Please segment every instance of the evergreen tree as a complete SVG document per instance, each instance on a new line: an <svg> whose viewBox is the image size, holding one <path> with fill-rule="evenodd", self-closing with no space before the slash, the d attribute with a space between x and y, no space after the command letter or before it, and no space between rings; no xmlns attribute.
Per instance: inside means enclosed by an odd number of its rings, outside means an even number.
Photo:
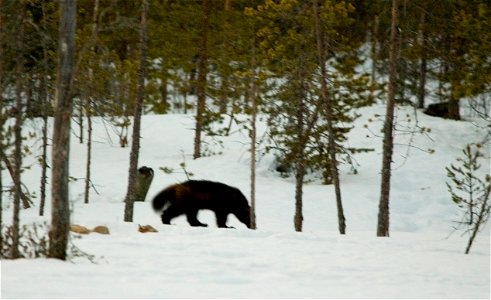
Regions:
<svg viewBox="0 0 491 300"><path fill-rule="evenodd" d="M322 53L324 63L333 71L326 72L330 80L329 93L333 101L334 118L329 118L320 92L319 58L316 46L315 24L312 19L312 5L298 1L290 0L277 2L267 1L247 13L257 19L258 27L259 50L272 80L276 83L275 92L270 92L268 107L270 132L274 142L273 148L280 153L282 164L293 166L297 183L295 194L296 203L295 224L296 230L301 231L302 216L301 212L302 188L305 174L309 169L323 170L326 182L331 182L331 159L328 154L329 137L327 133L328 120L332 122L336 142L341 144L346 138L346 134L351 129L345 124L354 118L347 113L352 107L365 103L362 95L352 92L362 86L367 87L367 77L356 73L353 68L358 62L355 58L355 43L343 38L341 33L349 27L352 22L349 15L353 10L352 6L344 2L324 1L319 8L319 14L322 26L322 41L329 41L328 46Z"/></svg>
<svg viewBox="0 0 491 300"><path fill-rule="evenodd" d="M490 174L486 174L483 181L479 176L479 170L481 167L480 161L484 156L481 150L482 145L476 144L468 144L463 150L463 158L457 158L458 165L451 164L449 167L446 167L447 175L451 182L446 183L453 202L462 210L463 214L462 220L458 222L458 227L464 227L466 231L470 233L470 237L465 252L467 255L477 234L484 224L488 221L491 208L489 201L491 186L491 179Z"/></svg>

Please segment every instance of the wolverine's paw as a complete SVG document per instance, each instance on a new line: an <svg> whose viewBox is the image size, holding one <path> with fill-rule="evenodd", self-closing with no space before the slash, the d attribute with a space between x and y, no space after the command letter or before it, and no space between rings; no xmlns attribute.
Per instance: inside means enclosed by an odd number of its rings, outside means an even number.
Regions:
<svg viewBox="0 0 491 300"><path fill-rule="evenodd" d="M195 222L197 223L191 223L190 225L194 227L206 227L209 225L198 222Z"/></svg>

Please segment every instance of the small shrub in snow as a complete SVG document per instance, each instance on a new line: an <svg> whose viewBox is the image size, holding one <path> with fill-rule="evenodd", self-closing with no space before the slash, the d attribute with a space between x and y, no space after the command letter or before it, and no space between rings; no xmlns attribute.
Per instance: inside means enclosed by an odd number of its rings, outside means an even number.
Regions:
<svg viewBox="0 0 491 300"><path fill-rule="evenodd" d="M489 198L491 189L491 178L489 174L484 175L484 180L479 177L478 171L481 166L480 161L484 156L481 150L481 145L477 144L468 144L463 151L464 157L457 159L457 165L451 164L450 167L446 167L447 175L450 180L447 185L453 201L462 211L462 220L458 222L458 227L455 229L462 229L471 235L465 253L468 254L476 235L489 218L490 208Z"/></svg>

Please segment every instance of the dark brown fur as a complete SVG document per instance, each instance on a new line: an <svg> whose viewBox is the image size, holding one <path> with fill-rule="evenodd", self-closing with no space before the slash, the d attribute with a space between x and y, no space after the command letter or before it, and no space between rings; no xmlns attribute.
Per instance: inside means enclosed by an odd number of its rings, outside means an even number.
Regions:
<svg viewBox="0 0 491 300"><path fill-rule="evenodd" d="M208 226L197 219L197 214L199 210L204 209L212 210L216 216L217 226L223 228L228 227L226 224L228 214L233 214L250 229L250 208L247 200L240 190L222 183L203 180L190 180L179 184L172 185L163 190L154 198L152 202L154 210L158 211L162 211L161 219L163 224L170 224L170 221L177 216L185 214L188 222L192 226Z"/></svg>

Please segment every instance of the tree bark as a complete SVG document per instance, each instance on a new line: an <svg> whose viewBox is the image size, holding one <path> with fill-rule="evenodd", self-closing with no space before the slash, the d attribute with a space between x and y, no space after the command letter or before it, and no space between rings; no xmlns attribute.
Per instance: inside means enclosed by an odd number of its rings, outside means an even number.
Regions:
<svg viewBox="0 0 491 300"><path fill-rule="evenodd" d="M85 180L84 199L84 203L87 204L89 203L90 190L91 176L91 171L92 149L92 133L93 127L92 129L91 106L91 100L88 96L85 101L86 103L85 108L87 119L87 127L88 125L87 132L87 150L86 173Z"/></svg>
<svg viewBox="0 0 491 300"><path fill-rule="evenodd" d="M13 157L14 165L13 175L14 187L13 212L13 220L12 227L13 227L12 238L11 259L20 258L19 245L19 231L20 221L19 217L20 209L20 202L22 190L21 176L22 164L22 132L23 118L22 113L23 107L22 102L23 80L23 67L24 61L23 57L24 45L23 41L24 35L24 12L25 8L21 7L22 11L18 16L18 23L19 29L18 34L16 37L16 63L15 98L15 114L14 137L14 153Z"/></svg>
<svg viewBox="0 0 491 300"><path fill-rule="evenodd" d="M426 11L423 6L421 14L420 23L420 28L421 41L420 45L421 49L421 53L419 71L419 81L417 93L418 104L418 108L423 109L425 108L425 97L426 93L425 91L426 81L427 65L427 61L426 54L428 47L426 28Z"/></svg>
<svg viewBox="0 0 491 300"><path fill-rule="evenodd" d="M257 132L256 128L257 108L257 102L256 95L257 97L256 74L256 56L255 39L253 36L252 45L251 73L251 131L250 135L251 141L251 157L250 174L251 194L250 198L251 202L250 211L250 229L257 229L256 218L256 200L255 196L256 192L256 148Z"/></svg>
<svg viewBox="0 0 491 300"><path fill-rule="evenodd" d="M47 158L48 134L48 108L49 104L48 97L48 55L47 50L46 39L44 35L42 39L43 57L43 74L41 75L40 88L40 98L42 110L42 118L43 122L42 133L42 151L41 162L42 168L41 172L40 193L40 200L39 215L42 216L44 215L44 211L46 199L47 170L48 169ZM47 31L46 22L46 15L45 13L44 2L41 7L42 7L42 27L44 31Z"/></svg>
<svg viewBox="0 0 491 300"><path fill-rule="evenodd" d="M390 38L389 69L389 78L388 97L386 107L386 113L383 130L384 134L383 145L383 154L381 184L381 192L379 206L377 232L377 236L382 237L384 236L389 237L389 207L390 193L391 167L393 151L393 125L395 102L395 97L397 86L397 74L398 40L397 26L398 22L398 0L392 0L392 12Z"/></svg>
<svg viewBox="0 0 491 300"><path fill-rule="evenodd" d="M371 51L370 55L372 62L370 80L370 94L369 92L370 101L372 104L375 100L375 90L376 86L377 64L378 59L377 55L377 51L378 39L377 39L379 24L379 16L375 15L373 22L373 25L371 29Z"/></svg>
<svg viewBox="0 0 491 300"><path fill-rule="evenodd" d="M3 113L4 109L3 94L3 44L4 44L3 37L3 16L0 10L0 149L3 149L3 133L4 117ZM3 183L2 179L3 173L2 163L4 158L3 155L3 151L0 151L0 249L4 249L3 248L3 235L1 229L3 226ZM3 5L3 0L0 0L0 7L4 6ZM0 251L0 258L3 258L3 256Z"/></svg>
<svg viewBox="0 0 491 300"><path fill-rule="evenodd" d="M140 136L141 118L144 99L144 82L146 74L145 63L147 47L147 38L146 33L148 5L148 0L143 0L142 6L140 40L140 55L138 75L137 97L135 105L133 130L132 137L132 144L130 156L130 161L128 183L128 188L125 200L124 222L133 222L133 211L136 192L136 181L140 144Z"/></svg>
<svg viewBox="0 0 491 300"><path fill-rule="evenodd" d="M324 54L325 48L324 50L323 38L321 32L322 32L320 24L317 0L313 0L313 9L315 22L315 26L317 49L318 63L320 68L321 76L320 80L321 84L321 95L322 101L325 105L325 110L327 119L328 139L328 148L332 178L335 189L335 191L338 219L338 229L341 235L346 233L346 228L344 212L342 202L340 184L339 174L337 166L336 152L335 131L334 133L332 99L329 95L326 82L327 78L327 73L325 65L326 61Z"/></svg>
<svg viewBox="0 0 491 300"><path fill-rule="evenodd" d="M54 122L53 135L52 158L53 163L52 170L52 213L51 228L49 234L49 257L64 260L66 259L70 220L69 199L69 187L68 183L69 169L70 135L70 124L73 104L72 95L72 87L74 66L75 48L76 12L76 0L60 0L59 48L59 58L57 88L57 101Z"/></svg>
<svg viewBox="0 0 491 300"><path fill-rule="evenodd" d="M489 213L489 205L487 204L490 196L491 190L491 182L488 181L487 186L482 203L481 204L481 208L479 213L470 238L468 244L466 248L465 254L469 253L474 240L482 225L487 221L486 217Z"/></svg>
<svg viewBox="0 0 491 300"><path fill-rule="evenodd" d="M91 179L92 139L93 134L92 133L93 128L92 125L92 107L91 109L92 99L90 95L85 97L85 112L87 119L87 156L86 169L85 184L84 199L84 203L89 203ZM94 6L92 18L92 28L90 46L91 44L90 50L94 51L97 36L98 22L99 0L94 0ZM93 70L89 67L89 81L92 82L93 80Z"/></svg>
<svg viewBox="0 0 491 300"><path fill-rule="evenodd" d="M304 79L305 81L304 75L305 69L304 55L302 51L302 47L300 47L298 77L299 86L298 87L294 94L296 98L295 101L298 101L298 107L296 111L296 135L298 140L295 151L295 204L294 227L297 232L301 232L303 227L303 182L305 174L305 148L308 138L308 127L305 127L306 109L304 101L305 92Z"/></svg>
<svg viewBox="0 0 491 300"><path fill-rule="evenodd" d="M197 88L197 98L196 121L193 158L196 159L201 157L201 136L203 128L204 117L206 101L207 72L208 50L208 32L210 12L210 4L209 0L203 0L202 4L204 12L204 16L202 22L202 26L201 39L199 49L199 54Z"/></svg>

